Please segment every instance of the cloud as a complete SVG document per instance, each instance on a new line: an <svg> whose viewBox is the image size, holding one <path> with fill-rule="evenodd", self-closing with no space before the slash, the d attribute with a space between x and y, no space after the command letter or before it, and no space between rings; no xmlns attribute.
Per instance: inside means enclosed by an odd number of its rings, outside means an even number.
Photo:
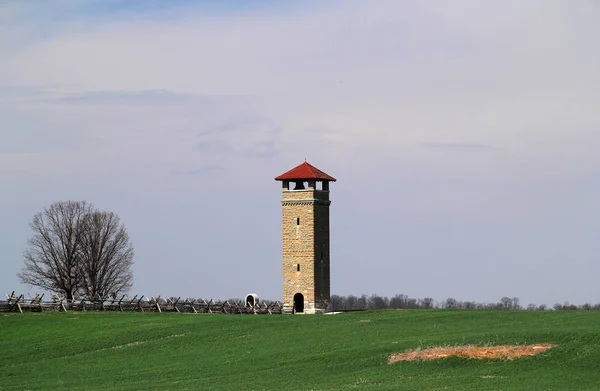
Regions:
<svg viewBox="0 0 600 391"><path fill-rule="evenodd" d="M597 116L600 56L592 38L599 29L593 21L598 7L585 3L567 7L557 1L510 2L481 4L469 0L453 7L437 3L383 1L375 3L350 2L308 3L302 6L235 8L205 7L196 3L181 3L165 12L164 6L138 4L120 9L117 3L86 6L84 2L63 2L53 13L68 9L54 24L50 35L10 49L8 59L0 65L0 89L7 91L1 99L13 99L23 116L42 123L55 122L58 126L107 145L103 156L118 156L114 164L160 157L165 168L212 164L240 164L237 159L307 157L332 162L363 156L369 157L358 169L395 164L427 167L441 163L422 153L422 148L470 151L485 150L453 140L477 140L476 144L495 146L509 152L512 160L544 171L561 155L560 170L577 170L583 158L592 167L600 141ZM4 26L6 34L35 30L39 27L17 18ZM9 91L19 87L32 89L30 101ZM431 144L429 140L447 140L454 145ZM97 14L84 10L107 7ZM86 22L73 27L78 15ZM46 88L45 94L35 93L35 88ZM37 12L30 8L24 15Z"/></svg>
<svg viewBox="0 0 600 391"><path fill-rule="evenodd" d="M163 258L195 258L198 236L218 244L206 254L223 260L246 259L250 274L270 259L278 267L279 217L268 199L273 177L307 159L338 178L334 210L339 254L349 266L343 272L361 277L361 256L384 260L397 253L397 237L405 238L403 258L436 265L445 276L470 267L491 253L498 259L486 262L489 273L499 271L507 258L518 264L536 256L539 247L552 254L558 241L545 238L566 238L584 220L594 233L592 202L579 202L582 193L592 200L598 195L563 186L564 195L556 196L556 181L598 170L600 66L598 7L594 2L566 3L560 0L483 2L471 0L457 2L385 1L277 2L212 2L140 2L60 0L49 2L10 2L0 12L0 163L10 198L42 206L48 198L97 198L130 215L142 263ZM381 194L395 195L392 202L365 203L361 184L374 185ZM579 235L564 245L565 250L592 248L594 238ZM164 283L147 274L140 277L141 284ZM275 224L253 224L271 212ZM198 206L199 194L216 208ZM506 287L501 283L515 274L498 277L499 292ZM559 209L572 221L570 227L562 223ZM177 236L179 241L171 247L161 242ZM220 238L248 245L225 246ZM212 186L198 179L203 175L210 176ZM470 253L472 242L480 246L478 253ZM156 218L172 224L151 225ZM456 255L457 240L466 246ZM366 292L378 288L364 281ZM535 190L543 182L551 191ZM539 236L533 249L531 232ZM230 289L244 283L232 279ZM370 235L365 226L381 230ZM435 263L453 255L452 262ZM27 206L25 216L36 212Z"/></svg>
<svg viewBox="0 0 600 391"><path fill-rule="evenodd" d="M128 92L161 90L202 95L250 96L257 99L251 114L271 119L287 130L289 137L303 141L308 126L344 129L346 141L355 146L373 146L383 140L389 148L433 138L477 138L492 144L519 137L533 149L541 135L536 129L545 128L547 141L564 132L564 124L573 122L580 126L593 122L595 88L592 82L599 60L586 24L562 27L587 5L563 7L559 2L512 2L481 5L466 0L460 7L438 4L381 2L377 5L354 2L286 11L259 10L249 16L235 12L217 17L200 7L186 6L186 17L180 16L176 23L150 23L141 18L106 23L102 18L91 22L87 28L53 38L18 51L7 64L6 73L13 80L28 84L53 83L77 95L78 90ZM553 147L558 148L563 143L556 140Z"/></svg>
<svg viewBox="0 0 600 391"><path fill-rule="evenodd" d="M98 140L94 135L86 134L78 129L71 123L63 123L59 121L47 121L32 113L31 109L25 109L22 105L14 103L0 106L0 118L2 118L2 126L0 130L0 154L19 154L23 156L42 154L70 153L98 146Z"/></svg>
<svg viewBox="0 0 600 391"><path fill-rule="evenodd" d="M246 157L271 158L277 154L277 138L281 136L282 129L278 126L268 119L254 116L242 116L236 118L232 118L223 123L203 129L199 132L199 140L198 147L201 151L213 154L234 154Z"/></svg>
<svg viewBox="0 0 600 391"><path fill-rule="evenodd" d="M248 98L241 97L211 96L162 90L132 91L82 91L78 93L42 94L26 89L19 89L23 92L18 100L11 100L4 110L0 107L7 128L19 129L17 133L0 130L0 153L26 152L31 165L38 170L55 170L64 166L66 158L73 167L90 165L100 167L105 170L130 170L141 165L160 171L176 174L188 173L190 166L212 167L217 160L219 166L227 166L225 153L241 156L256 157L272 156L276 150L273 138L278 134L278 128L267 120L243 114L241 107L248 104ZM204 143L204 149L197 148L200 142ZM48 152L56 153L53 158L49 158ZM206 129L201 138L199 129Z"/></svg>
<svg viewBox="0 0 600 391"><path fill-rule="evenodd" d="M486 144L461 142L425 142L420 144L423 148L442 150L452 151L467 152L496 152L501 150L500 148Z"/></svg>
<svg viewBox="0 0 600 391"><path fill-rule="evenodd" d="M147 90L145 91L93 91L67 95L62 97L49 100L49 102L57 103L80 104L110 103L115 104L178 104L194 102L200 104L213 104L214 98L205 97L200 95L187 93L181 93L165 90Z"/></svg>
<svg viewBox="0 0 600 391"><path fill-rule="evenodd" d="M209 173L224 171L226 169L222 166L216 165L210 165L194 169L174 170L169 170L169 174L176 176L192 176L201 175Z"/></svg>
<svg viewBox="0 0 600 391"><path fill-rule="evenodd" d="M67 12L53 24L52 34L12 48L0 69L0 100L10 103L19 128L54 123L67 134L87 137L88 146L96 146L95 158L129 166L134 162L161 166L163 170L209 165L239 165L244 159L263 160L307 157L329 163L364 158L357 171L396 164L444 169L444 161L423 153L422 149L473 152L492 145L510 154L513 164L503 168L515 171L523 163L540 171L554 165L565 171L596 165L600 137L595 131L600 125L597 116L600 56L592 37L598 28L591 17L598 8L585 3L567 7L560 2L511 2L480 4L469 0L453 7L437 3L383 1L375 3L350 2L310 3L300 6L217 9L192 3L182 3L166 12L152 5L134 12L111 4L96 16L82 9L84 2L62 3ZM4 35L39 29L24 19L4 25ZM456 161L454 169L471 170L472 162ZM464 145L454 140L474 140L482 146ZM73 24L81 13L84 23ZM12 92L17 87L23 92L18 96ZM65 146L74 140L66 135Z"/></svg>

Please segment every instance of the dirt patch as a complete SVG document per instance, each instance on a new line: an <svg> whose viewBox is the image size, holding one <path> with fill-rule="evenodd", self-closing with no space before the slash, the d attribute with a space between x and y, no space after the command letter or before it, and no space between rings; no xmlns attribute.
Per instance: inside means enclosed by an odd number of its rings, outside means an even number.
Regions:
<svg viewBox="0 0 600 391"><path fill-rule="evenodd" d="M520 345L478 346L471 345L459 346L437 347L422 349L418 349L391 355L388 360L389 365L398 361L430 360L454 356L466 358L483 359L512 359L524 356L532 356L543 352L557 345L549 344L535 344L533 345Z"/></svg>

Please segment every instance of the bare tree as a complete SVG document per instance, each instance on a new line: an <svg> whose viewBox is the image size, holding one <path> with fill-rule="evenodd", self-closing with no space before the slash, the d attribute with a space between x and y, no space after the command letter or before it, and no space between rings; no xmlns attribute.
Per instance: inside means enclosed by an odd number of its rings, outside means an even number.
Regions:
<svg viewBox="0 0 600 391"><path fill-rule="evenodd" d="M500 301L501 307L503 309L509 310L512 309L513 305L513 301L511 298L507 297L502 297Z"/></svg>
<svg viewBox="0 0 600 391"><path fill-rule="evenodd" d="M76 293L85 293L91 296L112 294L124 291L131 287L132 279L131 269L133 254L133 249L129 242L128 234L117 215L113 213L96 211L91 204L84 201L65 201L54 203L43 211L35 215L30 225L34 235L28 240L28 247L24 253L25 266L18 276L23 283L40 287L49 291L62 294L68 299L72 299Z"/></svg>
<svg viewBox="0 0 600 391"><path fill-rule="evenodd" d="M455 309L460 308L459 302L456 299L452 298L448 298L445 303L444 308L451 309Z"/></svg>
<svg viewBox="0 0 600 391"><path fill-rule="evenodd" d="M435 305L433 298L425 298L421 300L421 302L420 307L426 309L434 308L434 303Z"/></svg>
<svg viewBox="0 0 600 391"><path fill-rule="evenodd" d="M25 266L18 276L23 283L34 285L53 292L64 294L67 299L71 299L81 286L82 280L78 265L79 247L82 234L82 226L81 222L85 215L93 209L86 201L80 202L66 201L68 202L56 202L42 212L36 214L30 225L34 235L28 241L29 245L24 254Z"/></svg>
<svg viewBox="0 0 600 391"><path fill-rule="evenodd" d="M389 308L389 301L387 297L382 297L375 294L373 294L368 300L368 309L384 309Z"/></svg>
<svg viewBox="0 0 600 391"><path fill-rule="evenodd" d="M512 301L513 303L512 309L517 310L522 309L521 305L520 304L520 299L517 297L513 297Z"/></svg>
<svg viewBox="0 0 600 391"><path fill-rule="evenodd" d="M345 307L339 307L347 310L348 309L358 309L358 297L357 297L353 295L348 295L350 296L345 297L344 300Z"/></svg>
<svg viewBox="0 0 600 391"><path fill-rule="evenodd" d="M82 290L90 297L104 296L115 293L126 291L131 287L133 279L131 268L133 261L134 252L127 231L117 215L113 212L95 211L86 215L82 222L80 269L83 280Z"/></svg>

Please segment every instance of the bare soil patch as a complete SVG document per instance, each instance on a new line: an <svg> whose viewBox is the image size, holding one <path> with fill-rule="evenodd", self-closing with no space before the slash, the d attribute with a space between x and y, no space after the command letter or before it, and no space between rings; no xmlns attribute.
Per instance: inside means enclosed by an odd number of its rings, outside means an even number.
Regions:
<svg viewBox="0 0 600 391"><path fill-rule="evenodd" d="M470 345L458 346L436 347L424 349L409 350L408 352L394 354L389 357L388 362L390 364L400 361L427 360L431 360L453 356L477 359L511 359L527 356L532 356L543 352L557 345L552 344L535 344L531 345L510 345L488 346L478 346Z"/></svg>

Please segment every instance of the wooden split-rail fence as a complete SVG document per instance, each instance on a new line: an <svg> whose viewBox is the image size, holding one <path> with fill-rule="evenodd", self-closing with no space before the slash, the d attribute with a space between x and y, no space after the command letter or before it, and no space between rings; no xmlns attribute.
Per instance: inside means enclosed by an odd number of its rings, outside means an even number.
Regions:
<svg viewBox="0 0 600 391"><path fill-rule="evenodd" d="M160 312L232 314L283 314L283 306L278 302L259 302L254 305L245 304L241 301L219 301L199 299L185 299L170 297L166 298L156 297L135 296L131 298L126 295L111 298L101 297L92 298L86 297L67 300L63 298L55 296L50 300L43 301L44 294L26 298L22 295L17 296L13 291L10 295L6 295L6 300L0 301L0 312L51 311L107 311Z"/></svg>

